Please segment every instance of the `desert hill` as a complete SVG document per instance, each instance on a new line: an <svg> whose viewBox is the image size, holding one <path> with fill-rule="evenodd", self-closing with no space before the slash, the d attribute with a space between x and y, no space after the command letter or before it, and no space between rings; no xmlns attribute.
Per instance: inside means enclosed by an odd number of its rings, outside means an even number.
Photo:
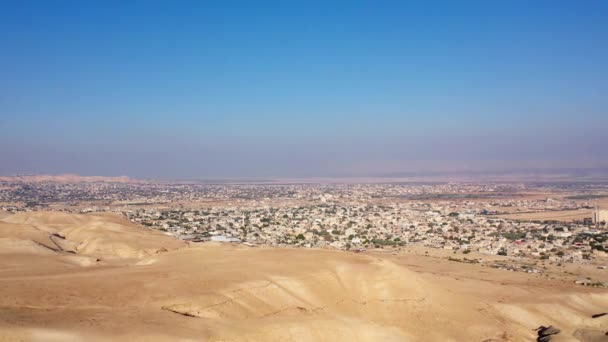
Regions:
<svg viewBox="0 0 608 342"><path fill-rule="evenodd" d="M545 279L541 276L509 272L415 255L359 254L326 250L255 248L238 245L188 244L109 214L80 215L52 212L10 214L0 220L0 340L81 341L104 340L315 341L529 341L535 338L534 329L541 325L555 325L563 331L553 341L604 341L608 322L591 318L592 314L608 311L608 292Z"/></svg>

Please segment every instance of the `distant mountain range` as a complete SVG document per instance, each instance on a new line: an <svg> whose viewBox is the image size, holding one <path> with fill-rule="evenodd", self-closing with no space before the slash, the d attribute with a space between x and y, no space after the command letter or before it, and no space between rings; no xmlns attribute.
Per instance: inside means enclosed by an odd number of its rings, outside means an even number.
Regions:
<svg viewBox="0 0 608 342"><path fill-rule="evenodd" d="M324 177L282 177L257 179L253 178L240 178L228 179L222 178L165 180L157 179L138 179L125 176L108 177L104 176L82 176L74 174L49 175L26 174L6 176L0 176L0 181L46 182L83 183L103 182L110 183L144 183L148 182L161 183L178 183L182 184L197 183L209 184L286 183L312 183L316 182L327 183L337 182L356 183L369 183L405 181L409 182L448 181L490 181L523 182L570 181L603 182L608 181L608 167L599 167L597 168L539 168L504 170L431 171L422 171L381 173L370 175L336 175Z"/></svg>
<svg viewBox="0 0 608 342"><path fill-rule="evenodd" d="M37 175L29 174L27 175L0 176L0 181L12 181L35 182L63 182L68 183L89 182L89 183L96 182L123 183L142 182L139 180L124 176L113 177L95 176L82 176L73 174L53 175Z"/></svg>

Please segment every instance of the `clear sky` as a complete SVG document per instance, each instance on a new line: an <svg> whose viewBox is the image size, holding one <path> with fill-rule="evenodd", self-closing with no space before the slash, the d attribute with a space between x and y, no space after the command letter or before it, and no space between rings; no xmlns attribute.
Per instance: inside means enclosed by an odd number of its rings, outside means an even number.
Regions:
<svg viewBox="0 0 608 342"><path fill-rule="evenodd" d="M31 173L69 173L166 178L284 177L367 175L420 171L454 171L562 167L605 167L608 162L608 1L239 1L0 1L0 174Z"/></svg>

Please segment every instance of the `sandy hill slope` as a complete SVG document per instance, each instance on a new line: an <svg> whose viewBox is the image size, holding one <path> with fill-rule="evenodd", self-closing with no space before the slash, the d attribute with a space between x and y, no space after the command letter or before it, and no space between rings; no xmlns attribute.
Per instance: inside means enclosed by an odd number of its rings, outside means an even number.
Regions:
<svg viewBox="0 0 608 342"><path fill-rule="evenodd" d="M0 237L18 237L24 239L29 239L51 250L63 251L78 255L94 257L104 260L136 258L142 258L164 250L177 248L185 244L169 238L162 233L135 225L117 216L110 214L84 215L70 214L59 212L35 212L15 214L0 220Z"/></svg>
<svg viewBox="0 0 608 342"><path fill-rule="evenodd" d="M529 341L535 338L534 327L553 324L563 331L552 341L604 341L608 323L590 315L608 310L608 294L605 290L585 288L544 279L538 276L508 272L413 255L358 254L323 250L256 248L214 244L186 244L111 215L79 215L59 213L24 213L0 219L0 340L66 341L120 340L299 341Z"/></svg>

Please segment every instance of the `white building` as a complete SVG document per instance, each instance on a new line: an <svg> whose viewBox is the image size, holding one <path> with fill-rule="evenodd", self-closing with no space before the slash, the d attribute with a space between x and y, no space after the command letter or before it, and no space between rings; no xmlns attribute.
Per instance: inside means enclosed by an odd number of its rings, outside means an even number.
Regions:
<svg viewBox="0 0 608 342"><path fill-rule="evenodd" d="M240 242L240 239L228 236L222 235L213 235L215 236L211 236L210 240L216 242Z"/></svg>
<svg viewBox="0 0 608 342"><path fill-rule="evenodd" d="M599 224L604 223L604 225L608 225L608 210L595 210L593 214L593 224Z"/></svg>

